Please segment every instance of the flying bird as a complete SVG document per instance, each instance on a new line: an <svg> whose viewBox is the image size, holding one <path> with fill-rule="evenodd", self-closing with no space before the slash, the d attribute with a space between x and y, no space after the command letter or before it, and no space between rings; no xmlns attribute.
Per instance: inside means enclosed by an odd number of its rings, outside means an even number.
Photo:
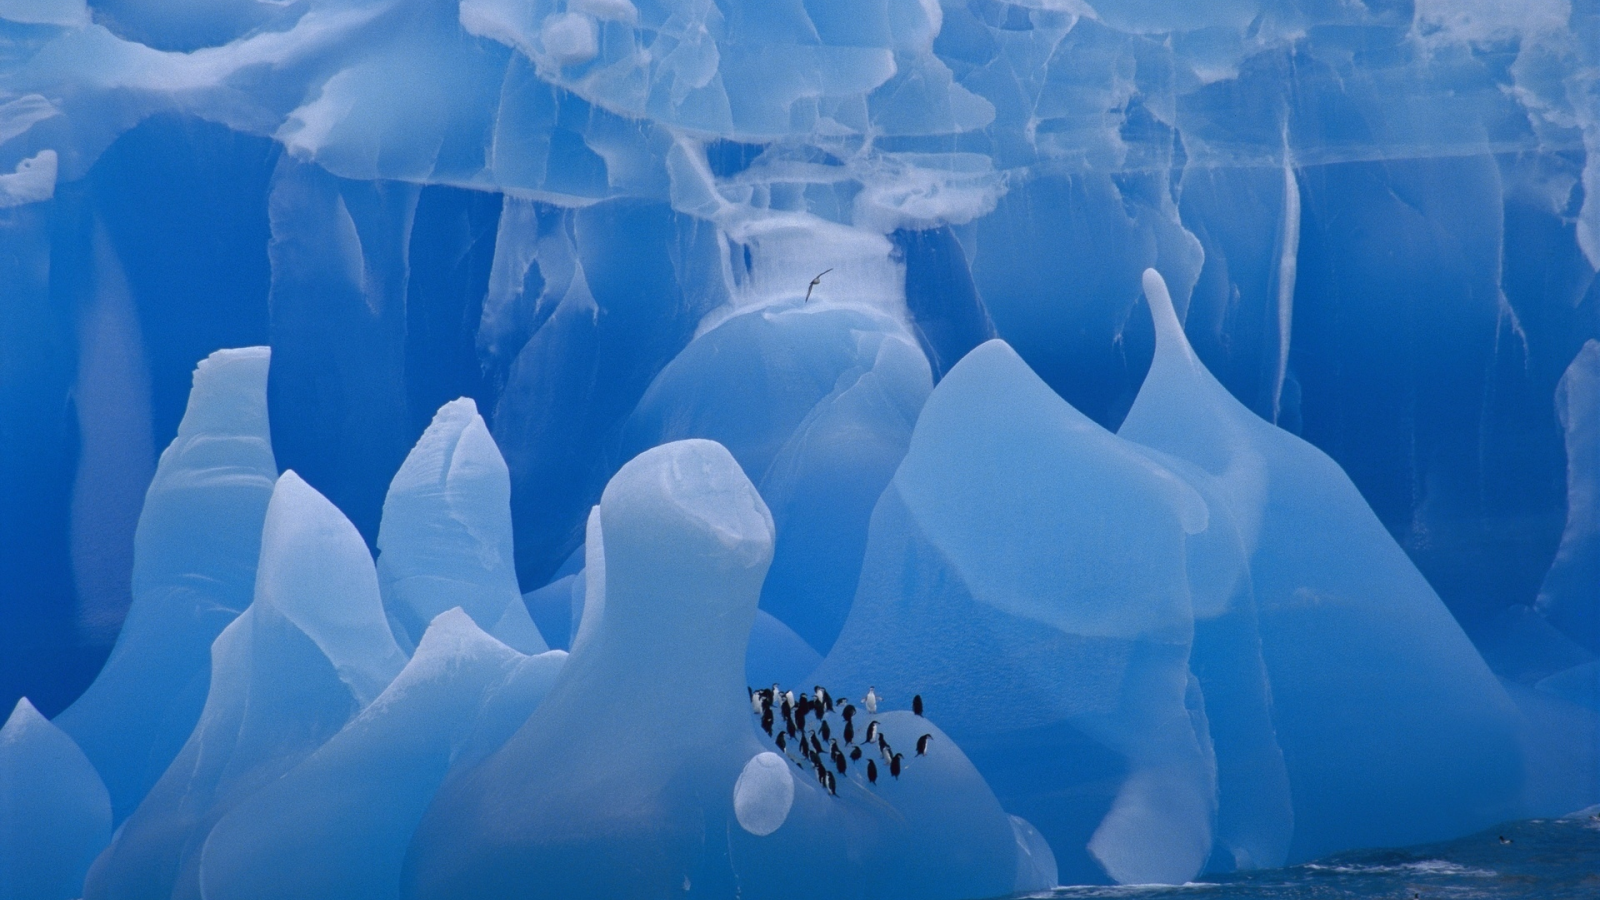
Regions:
<svg viewBox="0 0 1600 900"><path fill-rule="evenodd" d="M816 276L810 281L804 302L808 302L814 288L819 285L823 276L834 270L829 268Z"/></svg>

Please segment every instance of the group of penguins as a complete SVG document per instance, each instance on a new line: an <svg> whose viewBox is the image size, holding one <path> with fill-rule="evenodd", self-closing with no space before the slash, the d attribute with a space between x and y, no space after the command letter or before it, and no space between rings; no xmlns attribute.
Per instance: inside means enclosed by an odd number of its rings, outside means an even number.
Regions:
<svg viewBox="0 0 1600 900"><path fill-rule="evenodd" d="M847 700L836 703L828 691L818 684L810 694L782 690L777 683L770 688L749 689L752 712L760 718L761 728L774 742L780 752L803 771L810 768L829 793L837 797L837 776L845 775L852 763L859 765L867 754L875 751L887 768L889 775L898 779L904 765L904 754L894 751L874 720L868 721L857 743L856 706ZM861 703L869 716L877 712L879 697L870 686ZM868 784L876 784L879 774L878 760L868 757L865 761L865 774ZM932 736L926 733L916 740L915 755L925 755ZM912 700L912 713L923 716L923 702L919 693Z"/></svg>

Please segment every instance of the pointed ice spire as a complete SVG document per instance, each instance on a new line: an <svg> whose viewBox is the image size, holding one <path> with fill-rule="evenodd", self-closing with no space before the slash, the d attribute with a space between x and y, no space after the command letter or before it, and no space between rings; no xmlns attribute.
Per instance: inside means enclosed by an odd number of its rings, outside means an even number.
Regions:
<svg viewBox="0 0 1600 900"><path fill-rule="evenodd" d="M254 601L213 643L210 689L205 706L188 742L96 863L85 885L85 898L199 897L203 843L216 822L235 806L306 758L384 691L407 661L387 627L371 556L355 526L330 502L290 470L279 479L265 517Z"/></svg>
<svg viewBox="0 0 1600 900"><path fill-rule="evenodd" d="M105 779L118 821L130 814L183 745L201 712L209 677L208 651L219 632L252 601L264 518L277 474L267 416L268 347L216 351L197 365L188 404L176 436L162 455L146 497L136 533L131 606L109 660L90 689L55 721L77 741Z"/></svg>
<svg viewBox="0 0 1600 900"><path fill-rule="evenodd" d="M1236 521L1247 554L1272 705L1272 727L1287 763L1295 816L1289 863L1356 846L1399 846L1455 836L1517 815L1522 766L1517 714L1506 693L1442 602L1335 461L1305 441L1261 419L1233 398L1199 361L1177 322L1163 279L1151 269L1143 277L1158 335L1155 359L1119 434L1191 465L1190 477L1209 482L1204 491ZM1206 699L1220 760L1231 738L1214 714L1221 695L1208 687Z"/></svg>
<svg viewBox="0 0 1600 900"><path fill-rule="evenodd" d="M79 896L88 867L111 835L111 808L108 793L95 769L70 737L37 712L28 699L20 699L0 733L0 898L7 900L62 900Z"/></svg>
<svg viewBox="0 0 1600 900"><path fill-rule="evenodd" d="M394 477L385 500L378 540L380 552L377 568L388 613L403 644L414 647L429 623L443 611L460 607L485 631L523 653L540 653L548 649L522 602L514 566L509 474L504 461L472 399L460 398L442 407Z"/></svg>

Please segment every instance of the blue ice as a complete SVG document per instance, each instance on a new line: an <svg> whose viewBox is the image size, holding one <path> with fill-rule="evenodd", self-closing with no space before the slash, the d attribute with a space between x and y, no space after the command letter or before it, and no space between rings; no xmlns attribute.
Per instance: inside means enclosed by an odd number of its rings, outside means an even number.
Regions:
<svg viewBox="0 0 1600 900"><path fill-rule="evenodd" d="M1284 866L1352 848L1414 844L1600 803L1600 20L1595 1L1298 3L1284 0L65 0L0 0L0 710L0 900L527 896L975 898L1081 883L1184 883L1213 873ZM804 720L776 687L840 702Z"/></svg>

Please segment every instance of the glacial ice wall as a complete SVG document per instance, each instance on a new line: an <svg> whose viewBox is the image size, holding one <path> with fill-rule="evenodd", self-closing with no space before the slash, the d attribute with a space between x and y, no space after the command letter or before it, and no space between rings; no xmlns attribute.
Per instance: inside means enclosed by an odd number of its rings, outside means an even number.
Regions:
<svg viewBox="0 0 1600 900"><path fill-rule="evenodd" d="M663 664L660 692L709 668L857 697L882 691L888 742L933 736L926 758L865 782L859 765L830 792L753 723L734 725L720 674L684 715L720 713L710 733L624 753L633 789L693 784L631 825L651 850L649 885L781 896L793 886L767 877L783 846L873 847L836 889L933 897L1022 889L1062 880L1183 880L1203 870L1274 865L1345 847L1427 840L1499 819L1578 808L1600 796L1600 552L1595 540L1595 348L1600 340L1600 7L1593 0L0 0L0 696L29 745L90 761L110 798L116 841L99 857L86 889L101 896L242 895L276 862L317 852L301 894L408 896L552 868L552 822L540 811L578 803L522 784L532 805L487 837L471 805L492 802L499 778L525 758L582 775L585 764L547 746L651 701L568 683L613 653L605 498L631 466L703 464L711 485L669 480L611 495L614 516L658 489L712 536L750 538L707 498L751 491L769 522L754 588L679 589L715 577L688 567L653 587L676 635L722 599L746 617L703 658ZM913 842L968 844L966 880L907 870ZM495 870L450 872L443 850L482 836L470 857ZM83 802L61 808L62 834L100 835ZM682 818L731 836L715 850L692 844ZM0 759L0 779L27 778L35 750ZM354 874L340 853L369 848L378 870ZM297 822L359 835L336 847ZM920 727L901 710L920 693L931 707ZM317 785L362 784L311 807Z"/></svg>

